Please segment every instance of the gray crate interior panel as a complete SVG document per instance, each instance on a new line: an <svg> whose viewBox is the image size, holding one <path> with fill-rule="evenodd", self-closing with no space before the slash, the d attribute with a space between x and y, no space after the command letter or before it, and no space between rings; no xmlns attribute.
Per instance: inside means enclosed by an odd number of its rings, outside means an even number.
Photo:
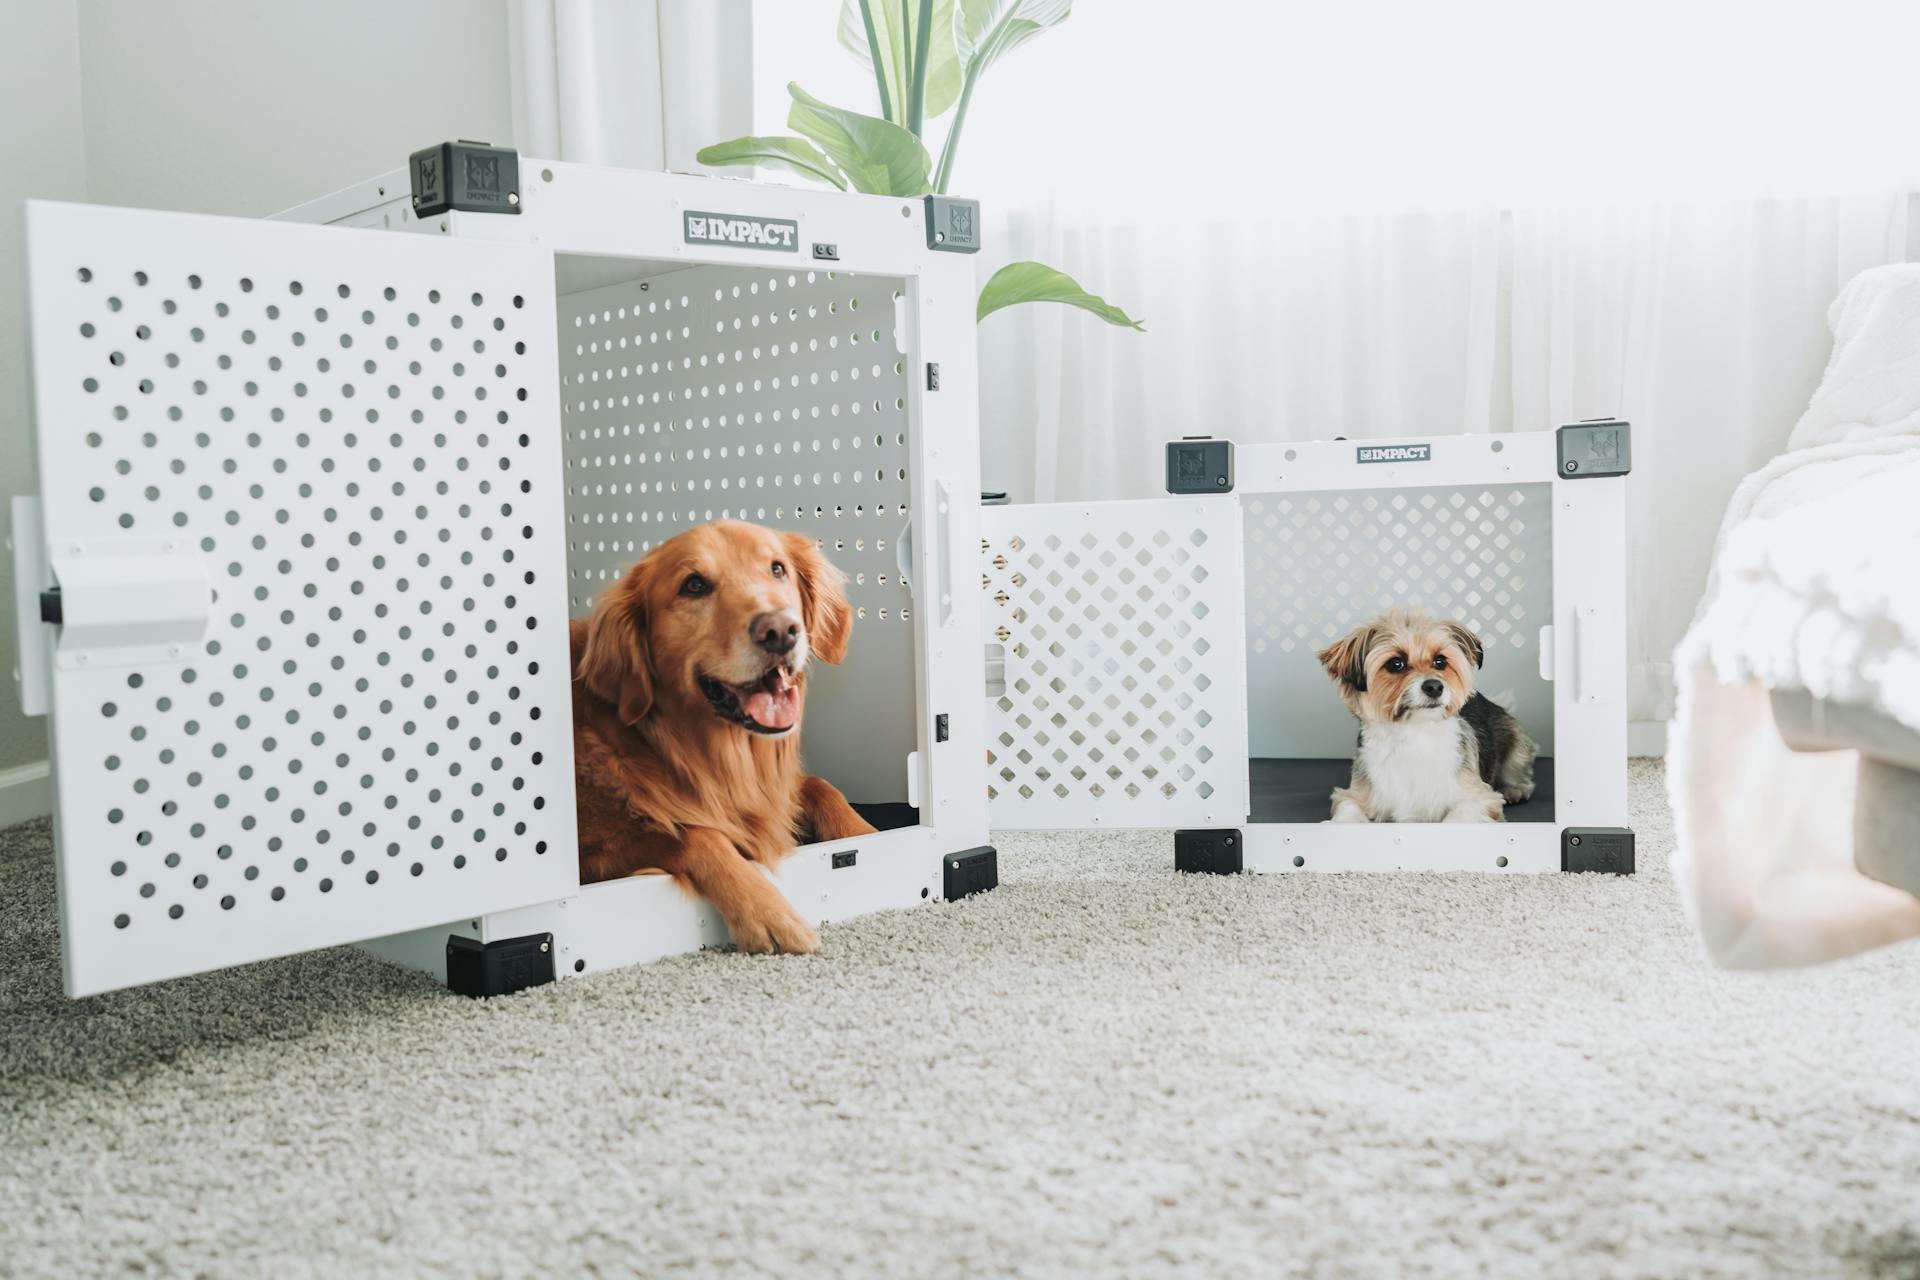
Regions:
<svg viewBox="0 0 1920 1280"><path fill-rule="evenodd" d="M895 324L898 279L831 272L563 257L558 261L560 350L567 473L569 608L576 617L589 611L596 593L659 542L692 525L729 517L812 534L844 574L857 617L845 663L814 667L802 735L806 764L861 803L905 800L907 754L916 748L913 596L895 561L899 536L908 521L906 379Z"/></svg>
<svg viewBox="0 0 1920 1280"><path fill-rule="evenodd" d="M1250 749L1254 758L1351 759L1357 726L1314 654L1390 605L1415 605L1466 624L1482 637L1487 653L1477 688L1510 709L1546 754L1553 750L1553 689L1538 673L1538 631L1551 620L1552 556L1550 484L1244 494Z"/></svg>
<svg viewBox="0 0 1920 1280"><path fill-rule="evenodd" d="M1250 763L1249 821L1256 823L1296 823L1328 821L1331 811L1331 792L1351 781L1351 756L1329 759L1284 759L1255 757ZM1553 793L1554 763L1550 757L1538 757L1534 765L1535 793L1526 804L1506 806L1504 820L1510 822L1552 822L1554 818Z"/></svg>

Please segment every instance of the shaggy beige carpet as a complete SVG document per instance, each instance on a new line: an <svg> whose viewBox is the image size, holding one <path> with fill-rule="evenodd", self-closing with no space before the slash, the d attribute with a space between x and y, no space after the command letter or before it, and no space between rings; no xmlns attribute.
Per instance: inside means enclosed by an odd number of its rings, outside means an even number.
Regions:
<svg viewBox="0 0 1920 1280"><path fill-rule="evenodd" d="M330 952L73 1004L60 997L47 827L29 824L0 836L0 1275L23 1275L1370 1276L1920 1276L1920 1015L1912 950L1805 974L1723 975L1702 964L1666 873L1671 834L1657 766L1635 764L1633 799L1643 872L1637 877L1176 877L1166 835L1004 836L1002 889L978 899L831 927L810 959L704 954L476 1004L351 950Z"/></svg>

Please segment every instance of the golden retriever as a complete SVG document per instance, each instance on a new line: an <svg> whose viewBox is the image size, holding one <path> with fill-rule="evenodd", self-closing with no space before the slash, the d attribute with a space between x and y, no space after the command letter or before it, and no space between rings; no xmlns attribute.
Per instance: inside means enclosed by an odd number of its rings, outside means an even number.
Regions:
<svg viewBox="0 0 1920 1280"><path fill-rule="evenodd" d="M763 870L792 851L798 839L830 840L874 832L833 785L802 773L798 743L810 660L838 663L847 651L853 616L838 573L809 537L738 522L716 522L688 529L655 548L602 593L589 617L572 621L573 713L581 881L587 883L652 871L669 873L715 906L739 949L751 952L812 952L818 938Z"/></svg>

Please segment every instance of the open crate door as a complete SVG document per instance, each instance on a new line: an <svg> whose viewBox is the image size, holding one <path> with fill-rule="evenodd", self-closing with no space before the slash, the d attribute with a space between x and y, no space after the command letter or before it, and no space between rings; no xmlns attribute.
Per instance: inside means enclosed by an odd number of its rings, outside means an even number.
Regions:
<svg viewBox="0 0 1920 1280"><path fill-rule="evenodd" d="M1242 541L1239 503L1229 497L987 507L982 510L987 640L992 654L1004 653L1004 680L989 687L988 727L990 819L1002 829L1186 827L1237 825L1246 818L1248 797L1245 651L1242 635Z"/></svg>
<svg viewBox="0 0 1920 1280"><path fill-rule="evenodd" d="M40 505L16 537L41 553L20 569L57 589L42 612L61 623L32 632L26 686L50 696L59 890L67 990L78 995L416 928L562 896L577 887L552 258L536 247L37 202L27 208Z"/></svg>

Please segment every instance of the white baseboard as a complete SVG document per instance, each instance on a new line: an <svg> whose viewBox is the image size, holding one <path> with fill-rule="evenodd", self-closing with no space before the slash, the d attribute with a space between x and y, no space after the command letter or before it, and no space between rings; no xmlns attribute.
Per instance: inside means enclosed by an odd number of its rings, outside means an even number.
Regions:
<svg viewBox="0 0 1920 1280"><path fill-rule="evenodd" d="M1665 757L1667 742L1667 723L1663 721L1629 721L1627 739L1629 757Z"/></svg>
<svg viewBox="0 0 1920 1280"><path fill-rule="evenodd" d="M45 760L0 771L0 828L48 815L52 810L52 793L49 763Z"/></svg>

